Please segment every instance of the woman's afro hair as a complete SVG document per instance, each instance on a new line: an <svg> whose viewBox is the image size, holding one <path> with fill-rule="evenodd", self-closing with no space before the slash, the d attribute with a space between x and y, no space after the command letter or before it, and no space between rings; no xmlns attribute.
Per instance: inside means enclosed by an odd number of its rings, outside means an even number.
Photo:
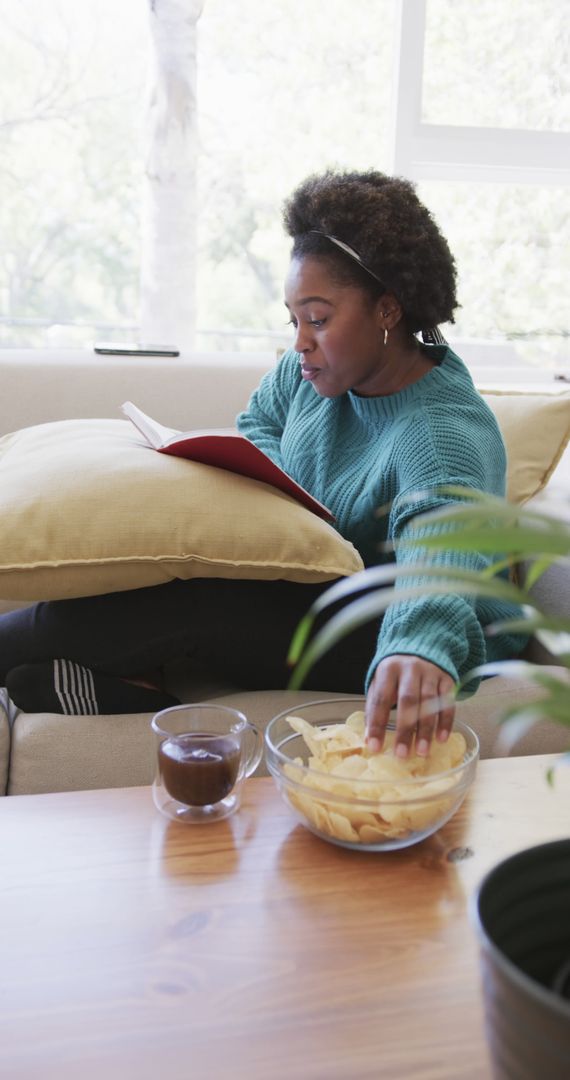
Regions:
<svg viewBox="0 0 570 1080"><path fill-rule="evenodd" d="M384 291L392 292L400 303L408 330L414 333L453 320L457 305L455 261L445 240L430 212L419 199L411 182L373 170L364 172L328 170L322 174L312 175L303 181L284 204L283 219L286 231L293 239L292 257L313 255L326 260L336 280L342 284L354 284L367 289L374 298ZM364 265L385 285L385 290L350 257L319 233L332 235L356 250Z"/></svg>

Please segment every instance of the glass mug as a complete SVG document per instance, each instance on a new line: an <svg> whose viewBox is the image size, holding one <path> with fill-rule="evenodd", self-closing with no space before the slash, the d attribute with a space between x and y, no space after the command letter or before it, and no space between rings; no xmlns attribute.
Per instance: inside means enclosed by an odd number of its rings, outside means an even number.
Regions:
<svg viewBox="0 0 570 1080"><path fill-rule="evenodd" d="M157 808L172 820L190 823L202 823L220 820L235 812L240 806L243 780L252 774L261 760L263 743L259 730L238 710L216 704L177 705L161 711L152 718L151 726L157 738L155 778L152 787L153 800Z"/></svg>

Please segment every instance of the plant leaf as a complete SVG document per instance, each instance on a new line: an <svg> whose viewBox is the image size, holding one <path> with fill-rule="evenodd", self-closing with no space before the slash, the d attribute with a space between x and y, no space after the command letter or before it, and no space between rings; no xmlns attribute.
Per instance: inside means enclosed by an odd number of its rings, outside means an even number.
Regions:
<svg viewBox="0 0 570 1080"><path fill-rule="evenodd" d="M436 489L440 493L450 495L461 500L418 515L410 526L411 534L417 534L404 542L408 543L444 547L463 550L468 536L473 550L487 551L512 550L520 553L570 556L570 525L565 521L510 503L499 497L452 485ZM423 530L435 527L439 530L439 535L420 536ZM447 530L441 534L441 525L455 525L451 537Z"/></svg>
<svg viewBox="0 0 570 1080"><path fill-rule="evenodd" d="M564 660L570 659L570 633L562 629L558 629L545 622L537 628L536 637L540 642L552 655ZM570 622L566 619L566 628L570 631Z"/></svg>
<svg viewBox="0 0 570 1080"><path fill-rule="evenodd" d="M304 652L299 658L289 684L289 689L300 689L306 675L320 657L355 628L384 613L390 604L431 595L441 596L443 592L453 591L467 595L499 597L520 602L521 596L520 590L504 581L489 580L482 583L476 572L470 576L466 572L461 575L461 590L457 589L456 583L458 579L420 583L416 586L380 589L352 602L338 612L326 623L306 646ZM408 566L405 570L407 577L416 576ZM296 647L294 655L300 655Z"/></svg>
<svg viewBox="0 0 570 1080"><path fill-rule="evenodd" d="M499 675L509 678L525 678L533 680L537 671L541 670L539 666L523 660L513 659L508 660L489 662L478 666L470 670L460 681L460 688L476 679Z"/></svg>
<svg viewBox="0 0 570 1080"><path fill-rule="evenodd" d="M565 557L570 556L570 533L561 533L557 530L546 531L518 524L502 525L487 521L483 523L468 521L460 528L440 533L434 531L427 535L420 531L420 518L416 526L410 526L410 535L398 541L398 546L419 547L435 550L476 551L483 553L510 552L512 558L526 556L542 556L547 555ZM430 522L431 528L436 522Z"/></svg>
<svg viewBox="0 0 570 1080"><path fill-rule="evenodd" d="M392 600L401 600L410 596L419 597L416 585L412 594L403 586L388 591L387 586L401 578L435 577L441 579L439 590L426 584L426 589L432 593L439 591L439 594L467 592L471 595L482 595L503 599L516 604L525 604L528 600L526 593L518 586L503 579L486 579L482 586L480 573L431 563L421 562L412 565L391 563L366 569L339 581L323 592L312 605L296 629L292 640L287 659L289 666L298 663L317 616L329 606L360 592L374 588L383 596L389 594ZM378 615L386 610L387 604L379 600Z"/></svg>
<svg viewBox="0 0 570 1080"><path fill-rule="evenodd" d="M522 616L496 623L485 630L490 635L502 632L533 633L558 660L570 669L570 618L543 614L529 591L553 563L570 568L570 524L491 495L452 484L400 497L420 509L398 543L384 542L382 551L418 550L419 562L393 562L365 570L336 584L322 594L299 625L291 646L289 661L296 665L289 686L297 690L312 666L328 650L358 625L382 615L391 604L417 598L450 594L504 599L524 608ZM503 744L511 746L541 717L570 727L570 677L552 675L546 668L519 660L482 664L463 677L457 689L460 696L465 696L476 679L497 675L528 679L544 690L543 699L507 710L501 719ZM467 571L425 560L424 551L467 551L493 555L496 561L481 571ZM524 589L499 575L516 561L529 560ZM332 616L311 640L315 618L333 604L357 597ZM434 490L442 497L438 508L424 511L427 496L433 501Z"/></svg>
<svg viewBox="0 0 570 1080"><path fill-rule="evenodd" d="M570 766L570 752L566 752L559 757L553 765L548 768L546 776L547 781L552 788L554 785L554 777L555 769L560 766Z"/></svg>
<svg viewBox="0 0 570 1080"><path fill-rule="evenodd" d="M486 633L490 636L505 632L514 633L532 633L544 629L553 633L565 635L570 629L570 619L553 616L547 616L526 607L528 613L517 619L511 619L489 624L486 628Z"/></svg>
<svg viewBox="0 0 570 1080"><path fill-rule="evenodd" d="M546 556L539 557L527 568L525 576L524 584L525 590L530 590L555 561L553 557Z"/></svg>
<svg viewBox="0 0 570 1080"><path fill-rule="evenodd" d="M545 717L539 701L531 705L521 706L514 706L499 718L500 729L497 740L499 749L505 753L509 753L513 748L535 724Z"/></svg>

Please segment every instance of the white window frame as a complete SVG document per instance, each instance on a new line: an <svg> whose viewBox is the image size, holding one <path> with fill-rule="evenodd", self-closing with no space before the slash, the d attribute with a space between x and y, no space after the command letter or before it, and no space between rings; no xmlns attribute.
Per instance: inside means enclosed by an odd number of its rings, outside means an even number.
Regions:
<svg viewBox="0 0 570 1080"><path fill-rule="evenodd" d="M570 135L558 132L431 124L423 122L421 117L426 17L427 0L394 0L397 6L395 71L393 100L392 171L413 180L434 179L562 185L570 183Z"/></svg>
<svg viewBox="0 0 570 1080"><path fill-rule="evenodd" d="M392 117L392 173L413 180L436 180L547 185L568 185L570 181L570 134L505 128L433 124L422 121L422 98L427 0L395 0L396 9L394 79ZM521 365L514 348L508 342L472 341L463 343L464 351L472 349L482 367L492 364L495 380L497 376L497 362L505 379L512 381ZM532 373L525 371L524 378L532 378Z"/></svg>

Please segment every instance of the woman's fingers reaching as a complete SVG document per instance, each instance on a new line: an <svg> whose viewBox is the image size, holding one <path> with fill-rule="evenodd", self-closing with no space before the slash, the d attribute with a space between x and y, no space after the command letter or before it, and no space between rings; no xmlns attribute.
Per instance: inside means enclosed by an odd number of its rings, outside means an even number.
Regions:
<svg viewBox="0 0 570 1080"><path fill-rule="evenodd" d="M406 758L415 739L416 752L421 756L427 756L434 736L441 742L446 741L453 725L455 708L448 700L452 695L455 684L450 675L432 663L419 657L407 655L394 655L384 659L378 666L369 688L366 704L366 730L367 744L372 751L378 751L382 748L392 709L396 705L396 732L394 749L397 756Z"/></svg>
<svg viewBox="0 0 570 1080"><path fill-rule="evenodd" d="M381 750L384 742L385 733L390 717L391 710L397 701L398 687L398 675L395 666L387 665L380 673L381 663L376 670L367 695L365 712L366 720L366 735L369 748L375 752Z"/></svg>

